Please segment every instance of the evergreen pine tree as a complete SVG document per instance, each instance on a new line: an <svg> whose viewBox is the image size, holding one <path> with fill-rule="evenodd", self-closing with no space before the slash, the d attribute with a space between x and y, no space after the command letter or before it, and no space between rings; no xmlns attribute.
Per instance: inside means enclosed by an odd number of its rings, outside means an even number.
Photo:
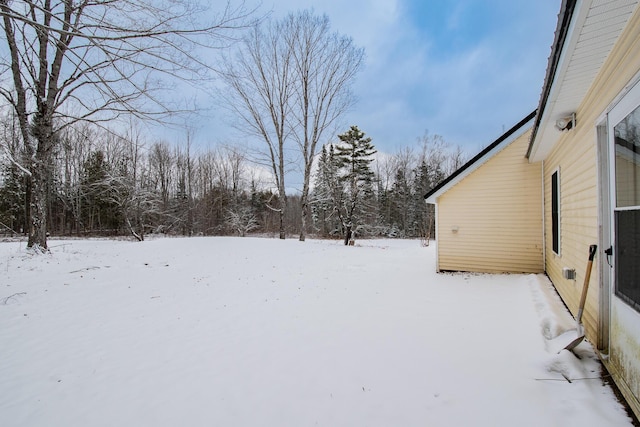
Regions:
<svg viewBox="0 0 640 427"><path fill-rule="evenodd" d="M3 164L0 179L0 232L6 231L10 230L17 233L22 232L26 229L25 205L24 201L25 195L25 180L20 170L16 165L10 163L4 166Z"/></svg>
<svg viewBox="0 0 640 427"><path fill-rule="evenodd" d="M409 216L409 204L411 196L411 192L409 186L408 178L402 168L397 168L394 183L391 192L391 209L392 231L396 236L403 237L407 235L410 221Z"/></svg>
<svg viewBox="0 0 640 427"><path fill-rule="evenodd" d="M335 156L334 146L330 144L327 150L327 146L323 146L318 162L318 168L315 174L314 181L314 189L312 199L312 213L314 222L317 224L316 228L325 236L332 234L341 228L341 225L334 214L337 206L343 198L340 184L338 181L338 171Z"/></svg>
<svg viewBox="0 0 640 427"><path fill-rule="evenodd" d="M89 231L109 229L117 229L121 223L121 215L118 207L113 201L112 194L115 189L114 184L110 178L111 167L106 161L104 152L100 149L91 153L85 162L80 184L83 198L83 203L82 222Z"/></svg>
<svg viewBox="0 0 640 427"><path fill-rule="evenodd" d="M351 238L353 230L357 228L358 222L365 219L372 207L368 204L373 198L373 188L374 174L370 167L370 163L374 160L370 157L377 152L371 142L371 138L365 137L365 133L359 130L357 126L352 126L347 132L338 136L342 144L335 147L335 159L336 165L339 170L338 180L345 195L341 203L336 206L343 226L345 241L345 246Z"/></svg>
<svg viewBox="0 0 640 427"><path fill-rule="evenodd" d="M433 206L425 203L424 196L432 187L430 183L427 162L423 159L414 171L412 207L411 212L411 222L412 234L414 237L429 238L433 228L431 223L435 218L429 213L433 210Z"/></svg>
<svg viewBox="0 0 640 427"><path fill-rule="evenodd" d="M326 146L323 146L318 161L318 168L314 177L314 189L310 198L311 202L312 221L316 225L316 229L320 228L323 236L328 234L327 226L326 222L331 208L329 189L329 184L326 178L326 173L328 166L329 159Z"/></svg>

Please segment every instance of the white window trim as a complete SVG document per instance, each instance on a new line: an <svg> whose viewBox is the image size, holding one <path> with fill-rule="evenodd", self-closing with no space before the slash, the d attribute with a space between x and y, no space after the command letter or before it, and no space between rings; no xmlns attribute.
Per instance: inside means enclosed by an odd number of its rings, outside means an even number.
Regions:
<svg viewBox="0 0 640 427"><path fill-rule="evenodd" d="M559 257L561 257L562 252L561 223L561 216L562 211L561 206L561 180L560 165L551 173L551 204L552 208L551 217L552 232L551 235L552 239L552 243L551 248L553 253ZM553 246L554 235L553 232L553 195L554 191L553 184L553 175L557 173L557 192L556 190L558 212L557 225L557 230L558 248L557 253Z"/></svg>
<svg viewBox="0 0 640 427"><path fill-rule="evenodd" d="M615 135L615 127L638 107L640 107L640 81L636 81L626 87L615 104L607 113L607 124L609 156L610 201L611 213L610 217L611 243L614 249L614 262L611 271L611 281L612 285L610 289L611 293L614 297L611 302L616 311L625 309L624 306L638 314L640 311L637 307L638 302L631 303L625 298L618 295L616 279L617 273L617 262L615 259L616 254L615 249L618 244L615 229L615 212L620 211L637 210L639 206L628 206L618 207L616 191L616 171L615 162L616 158Z"/></svg>

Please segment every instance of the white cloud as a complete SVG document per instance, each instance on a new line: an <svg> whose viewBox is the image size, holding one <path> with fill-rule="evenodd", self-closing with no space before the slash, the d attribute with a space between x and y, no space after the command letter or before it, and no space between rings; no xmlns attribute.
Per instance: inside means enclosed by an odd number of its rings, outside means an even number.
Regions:
<svg viewBox="0 0 640 427"><path fill-rule="evenodd" d="M463 2L448 4L441 23L442 28L419 28L414 25L421 20L409 15L410 0L359 0L348 2L341 0L284 0L263 4L263 10L271 9L275 18L303 9L312 9L318 14L328 14L333 30L352 37L356 45L366 49L366 62L353 87L360 102L345 116L341 126L357 125L368 134L379 149L391 151L400 146L412 144L426 131L442 135L448 142L464 145L470 153L489 143L536 107L543 81L558 5L545 3L529 3L524 7L517 7L495 0L488 4ZM446 47L439 45L444 41L428 36L439 32L445 34ZM474 16L476 9L489 10L486 16ZM444 5L429 5L429 13ZM481 33L473 33L474 26L480 28Z"/></svg>

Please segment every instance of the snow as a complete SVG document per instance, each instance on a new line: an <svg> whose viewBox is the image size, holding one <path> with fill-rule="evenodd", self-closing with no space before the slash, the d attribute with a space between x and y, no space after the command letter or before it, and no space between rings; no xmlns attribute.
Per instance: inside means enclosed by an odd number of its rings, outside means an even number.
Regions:
<svg viewBox="0 0 640 427"><path fill-rule="evenodd" d="M359 240L353 248L336 241L241 238L167 238L141 242L98 240L51 240L51 254L33 254L20 242L0 242L0 426L104 426L125 425L148 426L559 426L632 426L631 420L604 381L592 346L584 340L576 349L581 358L561 348L575 338L575 324L543 275L435 274L435 246L423 247L415 240Z"/></svg>

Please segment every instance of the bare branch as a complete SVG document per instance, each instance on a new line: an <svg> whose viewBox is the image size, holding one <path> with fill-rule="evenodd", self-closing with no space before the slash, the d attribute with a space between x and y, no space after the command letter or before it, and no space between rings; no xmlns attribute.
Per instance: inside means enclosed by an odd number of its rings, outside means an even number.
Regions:
<svg viewBox="0 0 640 427"><path fill-rule="evenodd" d="M192 84L209 80L212 67L206 59L211 50L228 46L235 38L237 30L249 27L255 10L247 9L242 1L235 7L229 0L211 22L204 22L206 9L200 2L188 0L0 0L0 19L4 32L3 44L9 55L0 57L0 70L11 70L11 88L0 87L0 94L12 107L19 122L26 156L30 163L23 167L30 172L31 200L28 205L33 205L28 247L37 244L46 249L46 187L47 171L52 165L51 153L58 143L56 135L68 127L81 121L104 122L116 120L127 115L149 120L165 120L178 113L189 111L188 107L168 101L166 94L178 81Z"/></svg>

